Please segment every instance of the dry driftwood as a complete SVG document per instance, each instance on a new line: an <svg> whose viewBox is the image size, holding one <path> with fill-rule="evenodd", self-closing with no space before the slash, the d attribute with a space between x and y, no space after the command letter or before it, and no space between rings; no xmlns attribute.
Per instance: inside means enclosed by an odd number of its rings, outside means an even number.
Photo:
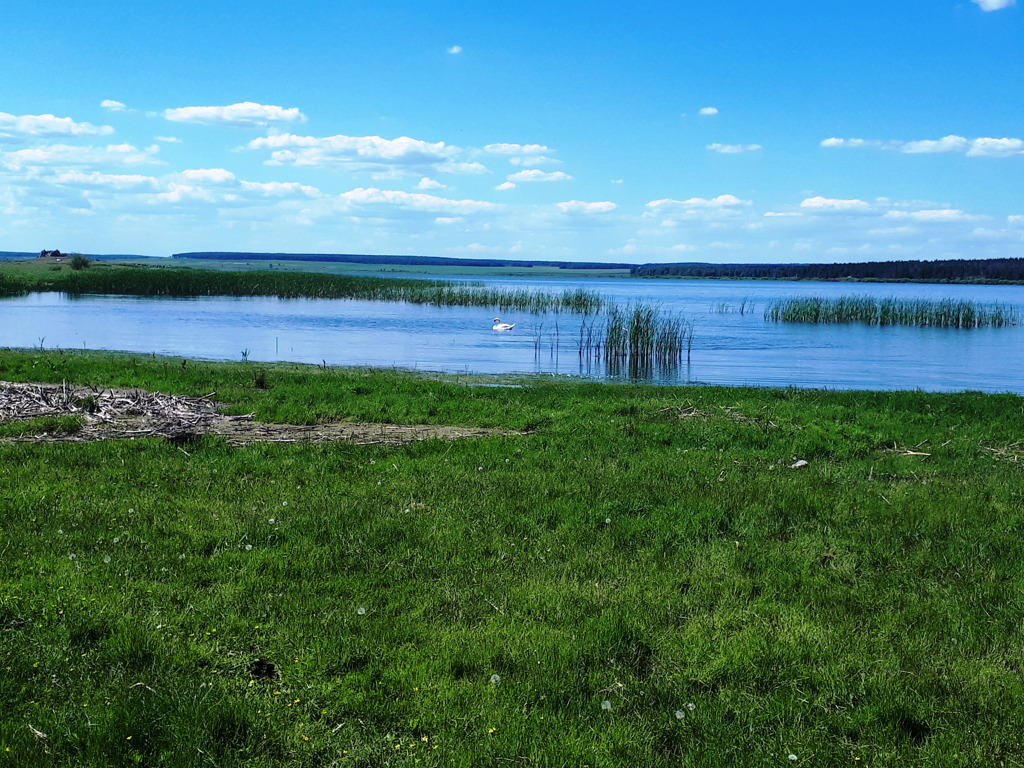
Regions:
<svg viewBox="0 0 1024 768"><path fill-rule="evenodd" d="M242 445L257 441L274 442L319 442L342 441L364 444L377 443L400 444L433 438L452 439L499 434L494 430L428 425L403 425L343 422L305 426L253 422L253 414L231 416L221 412L222 405L211 399L215 393L202 397L177 396L138 390L101 389L67 384L49 385L0 382L0 423L52 416L77 415L85 424L79 431L29 434L5 439L14 442L86 441L146 437L162 437L176 445L184 445L204 434L222 435L231 444Z"/></svg>

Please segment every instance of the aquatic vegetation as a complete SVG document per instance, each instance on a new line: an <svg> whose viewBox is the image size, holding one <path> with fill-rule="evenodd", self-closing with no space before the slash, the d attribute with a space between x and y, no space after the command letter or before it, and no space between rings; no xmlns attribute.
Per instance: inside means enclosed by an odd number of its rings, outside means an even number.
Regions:
<svg viewBox="0 0 1024 768"><path fill-rule="evenodd" d="M844 296L835 298L801 297L775 300L767 308L764 315L766 320L781 322L820 323L863 323L871 325L898 325L928 327L961 328L997 327L1016 325L1020 322L1020 310L1004 304L985 304L967 300L944 299L940 300L919 299L879 298L856 296Z"/></svg>
<svg viewBox="0 0 1024 768"><path fill-rule="evenodd" d="M598 294L582 289L568 289L559 294L526 289L489 288L478 284L360 276L271 271L249 271L241 272L197 270L186 268L145 268L104 265L100 267L65 273L11 277L0 276L0 295L15 295L29 290L64 292L72 295L97 294L186 297L199 296L275 296L284 298L356 299L450 306L482 306L533 312L596 312L606 304Z"/></svg>

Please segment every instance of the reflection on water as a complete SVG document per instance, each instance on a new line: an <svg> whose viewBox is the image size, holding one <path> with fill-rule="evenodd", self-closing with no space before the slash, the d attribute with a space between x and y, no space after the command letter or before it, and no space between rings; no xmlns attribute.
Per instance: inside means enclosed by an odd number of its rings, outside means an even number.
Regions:
<svg viewBox="0 0 1024 768"><path fill-rule="evenodd" d="M497 287L527 287L556 292L581 287L600 292L623 305L641 301L657 306L663 315L679 317L692 324L692 350L670 365L583 355L579 343L583 319L569 315L520 315L503 319L517 322L514 331L492 331L493 308L444 307L342 300L206 297L184 299L43 294L0 300L0 346L111 349L210 359L299 362L406 368L433 371L486 373L557 373L608 381L642 380L660 384L707 383L711 384L874 389L974 390L1024 393L1024 328L970 330L783 324L764 321L763 308L776 297L859 295L968 299L1021 305L1024 295L1020 287L793 283L741 281L579 280L507 280L487 280Z"/></svg>

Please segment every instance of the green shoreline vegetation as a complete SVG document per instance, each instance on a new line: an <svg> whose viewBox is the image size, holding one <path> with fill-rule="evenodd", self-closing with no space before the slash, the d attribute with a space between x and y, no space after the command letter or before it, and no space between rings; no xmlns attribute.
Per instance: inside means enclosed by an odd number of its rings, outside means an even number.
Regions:
<svg viewBox="0 0 1024 768"><path fill-rule="evenodd" d="M208 395L260 421L311 425L340 420L495 428L503 432L473 439L389 445L255 443L240 449L209 435L182 446L155 438L102 442L0 442L0 764L23 766L530 766L1015 765L1024 760L1024 690L1020 576L1024 571L1024 399L1014 395L614 386L543 377L504 379L424 375L397 371L208 362L80 351L0 350L0 380L146 389L184 395Z"/></svg>
<svg viewBox="0 0 1024 768"><path fill-rule="evenodd" d="M770 303L764 312L765 320L784 322L817 323L863 323L871 325L903 325L925 327L959 328L1002 327L1016 325L1020 323L1020 310L1007 305L948 299L938 300L860 297L856 295L832 298L806 297L780 299Z"/></svg>
<svg viewBox="0 0 1024 768"><path fill-rule="evenodd" d="M592 313L604 308L604 302L595 292L569 288L559 295L524 289L497 289L451 282L278 271L218 271L183 268L147 268L91 261L91 267L65 270L60 267L43 270L31 264L27 267L0 267L0 289L10 295L34 291L52 291L73 294L114 294L148 296L275 296L284 298L357 299L380 301L397 301L445 306L481 306L537 312L561 312Z"/></svg>

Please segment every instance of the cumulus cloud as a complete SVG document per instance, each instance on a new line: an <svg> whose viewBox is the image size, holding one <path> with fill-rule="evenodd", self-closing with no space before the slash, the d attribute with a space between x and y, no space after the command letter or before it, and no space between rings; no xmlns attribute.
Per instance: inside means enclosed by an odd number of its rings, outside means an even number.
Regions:
<svg viewBox="0 0 1024 768"><path fill-rule="evenodd" d="M704 107L699 110L699 115L704 116L713 116L718 114L719 110L715 107Z"/></svg>
<svg viewBox="0 0 1024 768"><path fill-rule="evenodd" d="M496 186L494 190L501 191L507 191L513 189L515 189L517 185L514 182L506 181Z"/></svg>
<svg viewBox="0 0 1024 768"><path fill-rule="evenodd" d="M910 220L920 222L943 222L960 221L970 218L964 211L957 209L928 209L915 211L891 210L885 213L884 218L900 220Z"/></svg>
<svg viewBox="0 0 1024 768"><path fill-rule="evenodd" d="M803 200L800 204L801 208L807 209L814 212L851 212L855 213L866 212L870 210L871 206L868 202L857 199L840 199L826 198L822 196L816 196Z"/></svg>
<svg viewBox="0 0 1024 768"><path fill-rule="evenodd" d="M911 154L928 154L963 153L970 157L1007 157L1024 156L1024 140L1016 138L998 138L982 137L971 139L956 135L949 135L937 140L916 140L912 141L892 140L887 141L856 139L830 138L820 142L823 148L872 148Z"/></svg>
<svg viewBox="0 0 1024 768"><path fill-rule="evenodd" d="M126 106L124 103L114 100L107 99L102 101L100 107L115 112L122 112L126 110Z"/></svg>
<svg viewBox="0 0 1024 768"><path fill-rule="evenodd" d="M484 152L497 155L506 156L511 164L519 166L533 166L560 162L548 155L553 154L554 150L544 145L536 144L496 143L487 145L483 148Z"/></svg>
<svg viewBox="0 0 1024 768"><path fill-rule="evenodd" d="M976 4L984 11L988 12L1003 9L1015 5L1015 0L971 0Z"/></svg>
<svg viewBox="0 0 1024 768"><path fill-rule="evenodd" d="M183 142L180 138L169 136L157 136L156 140L163 143L169 143L178 144Z"/></svg>
<svg viewBox="0 0 1024 768"><path fill-rule="evenodd" d="M284 108L272 105L264 105L253 102L243 102L225 106L192 106L164 110L164 116L168 121L252 128L299 122L303 122L307 119L298 108Z"/></svg>
<svg viewBox="0 0 1024 768"><path fill-rule="evenodd" d="M435 180L428 177L423 177L417 185L417 188L422 190L439 189L445 189L446 186Z"/></svg>
<svg viewBox="0 0 1024 768"><path fill-rule="evenodd" d="M557 203L556 206L564 213L572 213L589 214L609 212L616 209L616 204L610 201L594 202L587 202L575 200Z"/></svg>
<svg viewBox="0 0 1024 768"><path fill-rule="evenodd" d="M51 114L17 116L0 111L0 143L25 143L43 138L71 137L113 134L114 130L111 126L94 126L86 122L77 122L67 117L57 117Z"/></svg>
<svg viewBox="0 0 1024 768"><path fill-rule="evenodd" d="M0 155L0 163L11 169L33 168L63 166L93 166L99 168L113 166L146 164L156 162L155 157L160 148L155 145L141 150L129 144L111 145L104 147L78 146L61 144L20 150Z"/></svg>
<svg viewBox="0 0 1024 768"><path fill-rule="evenodd" d="M453 45L446 50L450 54L456 55L463 52L463 48L459 45Z"/></svg>
<svg viewBox="0 0 1024 768"><path fill-rule="evenodd" d="M979 138L974 140L966 156L991 157L1001 157L1024 156L1024 140L1013 138Z"/></svg>
<svg viewBox="0 0 1024 768"><path fill-rule="evenodd" d="M554 182L571 180L573 177L561 171L550 172L546 172L534 169L524 170L508 176L506 181L513 182Z"/></svg>
<svg viewBox="0 0 1024 768"><path fill-rule="evenodd" d="M460 160L463 152L460 148L440 142L427 142L406 137L387 139L377 136L357 137L342 135L321 138L309 136L300 136L286 133L253 139L247 146L251 149L270 149L271 153L270 165L291 165L311 167L323 167L355 171L410 173L415 172L474 174L489 172L482 164Z"/></svg>
<svg viewBox="0 0 1024 768"><path fill-rule="evenodd" d="M358 188L337 196L345 208L386 207L431 213L443 213L451 215L463 215L490 211L496 208L495 204L486 201L464 200L456 200L420 193L411 193L395 190L384 190L376 188Z"/></svg>
<svg viewBox="0 0 1024 768"><path fill-rule="evenodd" d="M758 144L730 144L712 143L705 147L709 150L724 154L736 154L760 150L764 147Z"/></svg>
<svg viewBox="0 0 1024 768"><path fill-rule="evenodd" d="M118 191L124 191L142 189L155 189L158 183L155 177L132 174L108 174L96 171L88 172L74 170L55 173L51 180L60 185L94 189L108 189Z"/></svg>
<svg viewBox="0 0 1024 768"><path fill-rule="evenodd" d="M970 143L965 137L950 135L938 140L923 140L906 142L900 148L901 152L912 154L961 152L968 149Z"/></svg>
<svg viewBox="0 0 1024 768"><path fill-rule="evenodd" d="M684 200L664 199L657 200L647 203L647 207L652 210L680 208L687 209L715 209L732 208L740 206L748 206L752 204L750 200L743 200L731 194L725 194L709 199L695 197Z"/></svg>
<svg viewBox="0 0 1024 768"><path fill-rule="evenodd" d="M218 168L216 169L198 169L186 170L181 173L182 177L190 182L212 184L226 184L236 181L235 175L226 169Z"/></svg>

